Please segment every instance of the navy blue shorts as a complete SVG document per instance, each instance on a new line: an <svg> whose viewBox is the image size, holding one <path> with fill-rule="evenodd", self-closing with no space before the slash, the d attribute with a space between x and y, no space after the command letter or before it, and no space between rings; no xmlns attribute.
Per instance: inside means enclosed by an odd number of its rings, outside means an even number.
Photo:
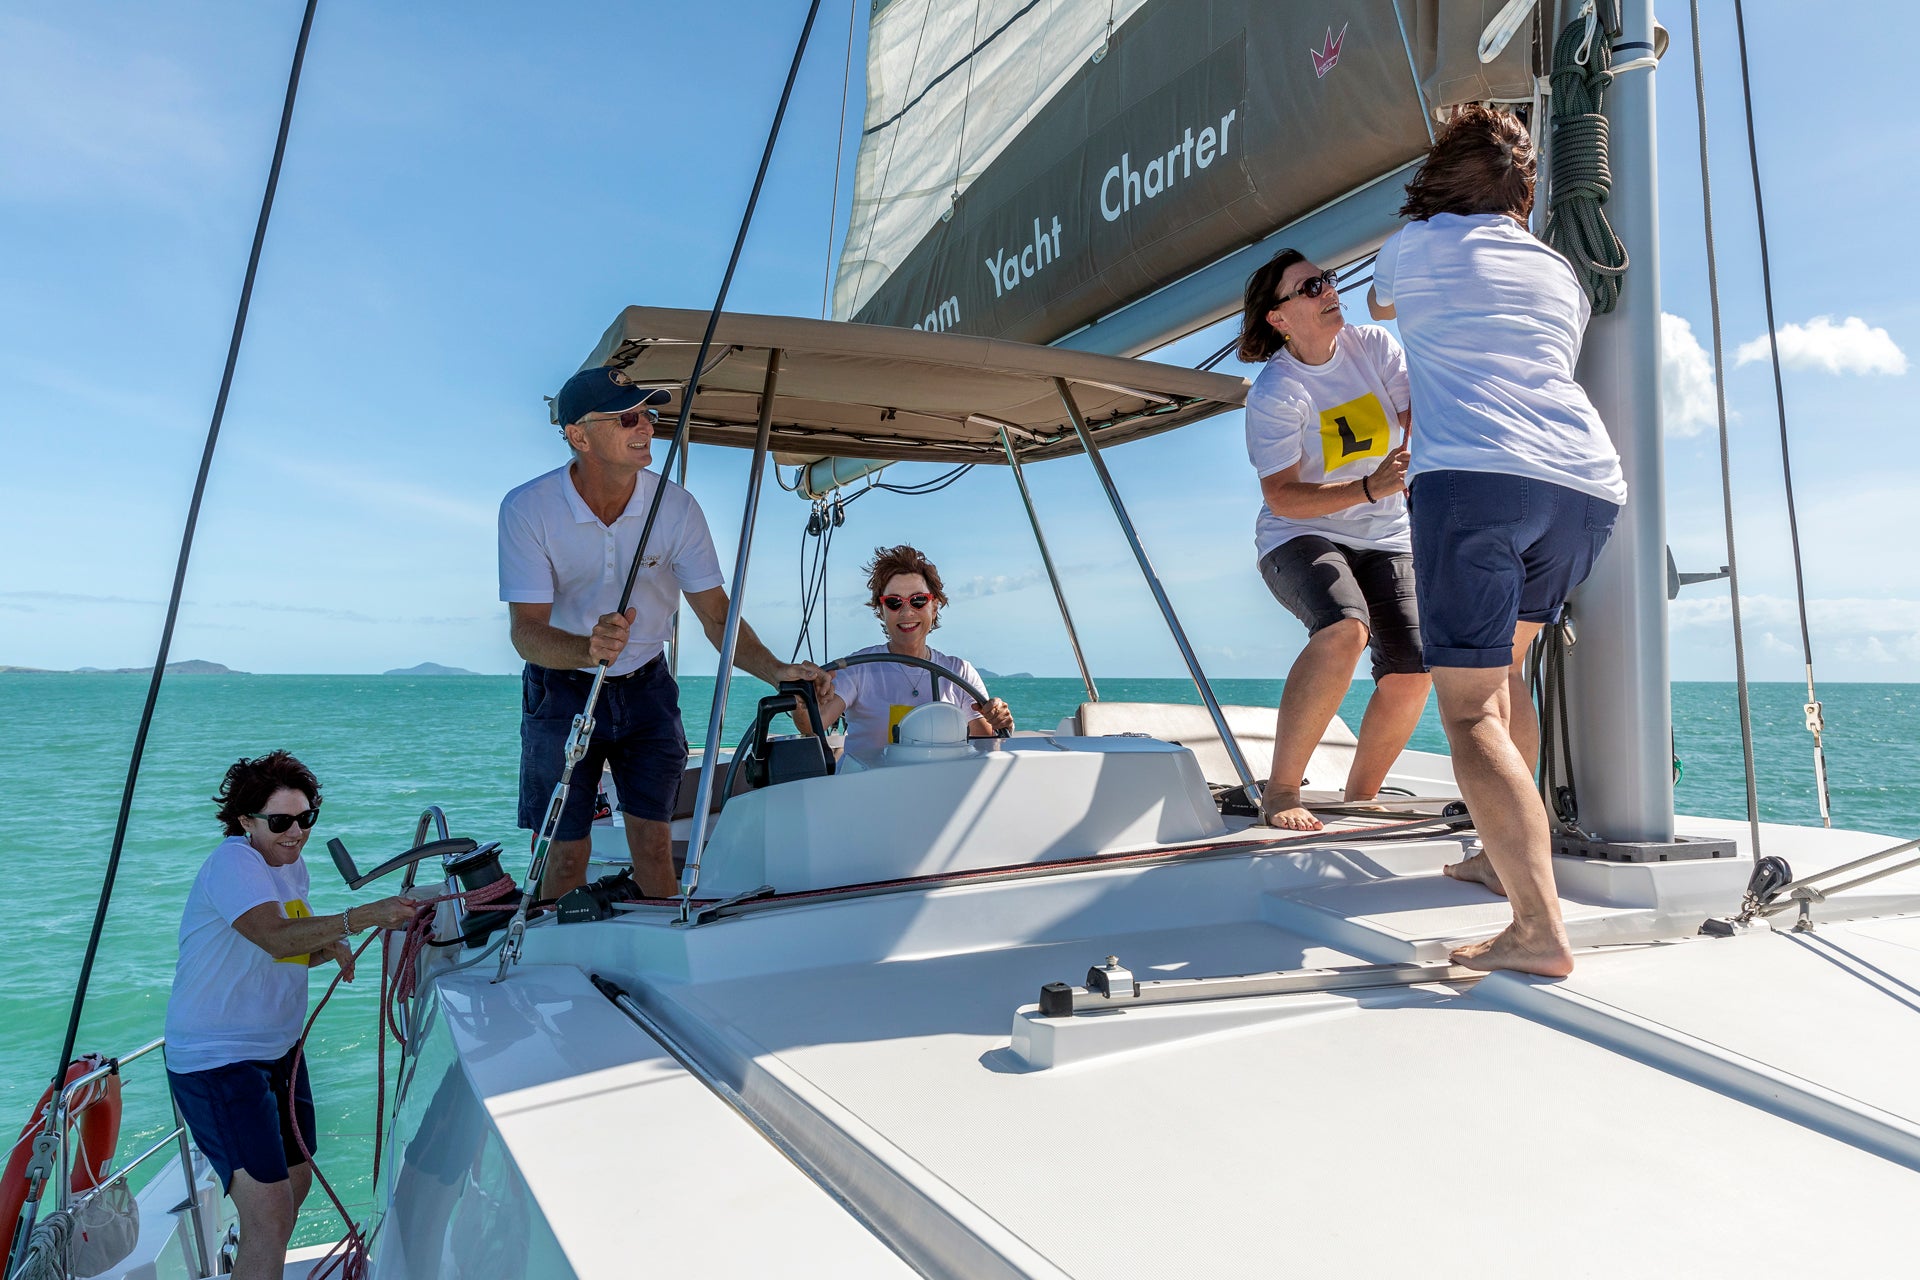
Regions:
<svg viewBox="0 0 1920 1280"><path fill-rule="evenodd" d="M1442 470L1416 476L1409 493L1418 607L1426 662L1430 667L1485 668L1510 666L1513 660L1512 638L1518 622L1557 622L1568 594L1585 580L1612 532L1620 507L1610 502L1548 481L1501 473Z"/></svg>
<svg viewBox="0 0 1920 1280"><path fill-rule="evenodd" d="M304 1056L295 1068L295 1049L272 1061L247 1060L196 1072L168 1072L170 1090L195 1141L220 1176L224 1190L230 1192L234 1171L243 1169L256 1181L267 1185L287 1180L290 1169L308 1162L297 1143L288 1101L298 1119L298 1133L309 1151L318 1152L313 1098Z"/></svg>
<svg viewBox="0 0 1920 1280"><path fill-rule="evenodd" d="M595 727L584 758L574 772L555 839L574 840L589 836L602 765L610 764L621 812L643 820L670 821L688 756L676 685L663 660L656 659L634 673L605 681L595 712ZM588 673L527 665L524 672L518 819L521 829L539 831L564 766L564 750L574 717L582 711L594 677Z"/></svg>

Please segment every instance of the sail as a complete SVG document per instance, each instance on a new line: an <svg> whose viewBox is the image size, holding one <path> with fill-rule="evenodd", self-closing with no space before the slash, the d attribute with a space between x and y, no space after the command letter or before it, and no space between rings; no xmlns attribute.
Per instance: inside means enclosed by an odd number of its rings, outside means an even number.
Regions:
<svg viewBox="0 0 1920 1280"><path fill-rule="evenodd" d="M1115 5L1111 35L1106 6L1063 0L958 5L930 0L892 0L876 7L870 40L867 119L856 173L854 210L838 271L834 314L863 322L1049 342L1416 160L1429 144L1431 113L1461 101L1530 99L1535 29L1529 23L1490 64L1476 56L1482 32L1504 6L1494 0L1333 0L1308 5L1259 0L1157 0Z"/></svg>

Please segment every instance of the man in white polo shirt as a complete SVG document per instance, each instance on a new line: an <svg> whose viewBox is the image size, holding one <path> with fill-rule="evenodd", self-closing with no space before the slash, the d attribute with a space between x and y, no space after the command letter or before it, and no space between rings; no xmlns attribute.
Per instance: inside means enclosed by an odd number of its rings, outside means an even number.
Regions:
<svg viewBox="0 0 1920 1280"><path fill-rule="evenodd" d="M541 896L554 897L584 883L597 781L604 763L611 764L638 888L650 897L676 894L669 824L688 754L675 682L662 658L682 592L712 643L719 647L729 602L704 514L689 492L648 471L657 405L670 398L665 390L632 387L616 370L594 367L570 377L555 401L556 415L573 454L571 463L510 491L501 504L499 520L500 596L509 606L513 647L527 662L523 676L519 826L537 831L564 766L564 748L574 717L583 710L597 664L609 664L587 753L577 767L542 879ZM812 663L779 663L743 620L736 645L735 666L768 682L810 680L824 698L831 679ZM626 613L614 613L655 491L666 486Z"/></svg>

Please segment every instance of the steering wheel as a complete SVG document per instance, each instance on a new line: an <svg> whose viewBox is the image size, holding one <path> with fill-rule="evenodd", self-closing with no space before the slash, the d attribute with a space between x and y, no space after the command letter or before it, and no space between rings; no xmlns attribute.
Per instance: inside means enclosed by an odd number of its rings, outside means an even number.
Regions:
<svg viewBox="0 0 1920 1280"><path fill-rule="evenodd" d="M975 704L984 707L991 701L985 692L934 661L888 652L850 655L821 664L823 670L830 672L861 664L885 662L918 667L930 672L938 679L944 679L972 697ZM996 728L995 737L1008 738L1011 731Z"/></svg>

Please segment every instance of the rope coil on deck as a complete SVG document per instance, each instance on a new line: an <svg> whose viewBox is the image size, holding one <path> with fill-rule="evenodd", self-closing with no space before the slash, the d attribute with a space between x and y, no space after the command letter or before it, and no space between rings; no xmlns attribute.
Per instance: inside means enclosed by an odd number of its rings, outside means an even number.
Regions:
<svg viewBox="0 0 1920 1280"><path fill-rule="evenodd" d="M1596 40L1590 20L1577 18L1564 29L1556 43L1551 77L1552 111L1549 204L1543 239L1571 262L1597 315L1614 310L1629 261L1628 252L1612 230L1603 210L1611 189L1608 122L1601 112L1604 92L1612 81L1610 46L1604 35Z"/></svg>

